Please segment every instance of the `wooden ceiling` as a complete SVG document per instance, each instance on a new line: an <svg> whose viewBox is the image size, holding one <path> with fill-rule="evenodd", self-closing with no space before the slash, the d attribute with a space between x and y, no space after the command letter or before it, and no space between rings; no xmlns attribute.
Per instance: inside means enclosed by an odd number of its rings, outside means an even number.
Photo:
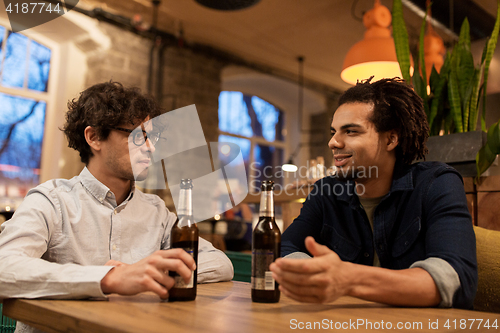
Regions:
<svg viewBox="0 0 500 333"><path fill-rule="evenodd" d="M266 65L293 74L298 72L297 56L305 56L304 73L306 78L332 87L339 90L343 90L349 87L340 77L344 56L352 45L362 39L365 30L363 24L359 20L363 13L373 7L373 0L261 0L255 5L246 9L235 11L220 11L207 8L192 0L161 0L159 8L157 29L176 35L182 27L186 42L205 44L238 56L250 62ZM153 15L153 6L151 0L80 0L79 7L90 9L99 7L107 11L131 18L139 13L145 22L151 24ZM416 39L422 19L416 14L405 6L404 11L410 36ZM496 12L496 0L476 0L474 2L493 16ZM453 40L452 36L438 28L438 33L449 43ZM392 0L380 1L391 10Z"/></svg>

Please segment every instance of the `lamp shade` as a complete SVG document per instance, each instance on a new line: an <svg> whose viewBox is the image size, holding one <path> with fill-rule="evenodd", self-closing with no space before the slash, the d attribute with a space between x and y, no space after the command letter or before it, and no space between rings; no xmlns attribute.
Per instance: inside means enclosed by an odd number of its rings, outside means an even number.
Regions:
<svg viewBox="0 0 500 333"><path fill-rule="evenodd" d="M282 170L286 172L296 172L298 169L297 165L294 164L293 159L294 158L290 158L287 163L283 164L282 166Z"/></svg>
<svg viewBox="0 0 500 333"><path fill-rule="evenodd" d="M394 42L389 28L392 18L391 14L388 8L382 5L376 0L374 7L363 16L363 23L367 29L364 35L364 39L352 46L345 58L341 74L341 78L347 83L354 84L359 80L367 79L374 75L373 82L383 78L402 77L401 71L397 59Z"/></svg>

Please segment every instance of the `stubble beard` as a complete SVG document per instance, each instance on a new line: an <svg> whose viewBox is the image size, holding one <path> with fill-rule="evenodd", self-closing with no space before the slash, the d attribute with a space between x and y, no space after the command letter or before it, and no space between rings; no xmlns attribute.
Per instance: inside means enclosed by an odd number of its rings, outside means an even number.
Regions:
<svg viewBox="0 0 500 333"><path fill-rule="evenodd" d="M358 179L360 171L357 167L350 165L352 166L344 167L337 167L337 171L336 172L335 177L341 180L347 181L351 180L355 181L354 180Z"/></svg>

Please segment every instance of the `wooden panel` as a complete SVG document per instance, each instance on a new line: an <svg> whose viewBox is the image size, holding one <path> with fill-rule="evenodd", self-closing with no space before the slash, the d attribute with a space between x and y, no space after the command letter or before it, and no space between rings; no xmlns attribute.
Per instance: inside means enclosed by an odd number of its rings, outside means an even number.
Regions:
<svg viewBox="0 0 500 333"><path fill-rule="evenodd" d="M478 206L477 213L477 225L484 228L489 229L496 230L500 230L500 192L478 192L477 197Z"/></svg>
<svg viewBox="0 0 500 333"><path fill-rule="evenodd" d="M463 178L464 184L464 188L466 193L475 193L476 191L474 182L474 178L472 177L465 177Z"/></svg>
<svg viewBox="0 0 500 333"><path fill-rule="evenodd" d="M488 177L481 177L477 185L476 186L477 191L480 192L487 192L500 191L500 176L490 176Z"/></svg>
<svg viewBox="0 0 500 333"><path fill-rule="evenodd" d="M477 195L474 193L469 193L471 194L466 194L467 203L469 211L470 215L471 214L473 225L477 225Z"/></svg>

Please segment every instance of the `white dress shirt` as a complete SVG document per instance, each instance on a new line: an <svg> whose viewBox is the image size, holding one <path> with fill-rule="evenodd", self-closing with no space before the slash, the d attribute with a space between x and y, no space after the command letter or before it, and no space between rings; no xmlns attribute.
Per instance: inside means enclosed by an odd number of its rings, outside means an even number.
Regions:
<svg viewBox="0 0 500 333"><path fill-rule="evenodd" d="M12 219L4 223L0 235L0 299L9 297L18 298L35 298L70 299L96 297L105 297L101 289L100 282L112 267L103 265L111 259L130 264L134 263L161 249L168 249L170 245L170 230L176 219L175 215L167 210L164 203L158 196L144 193L133 187L127 199L117 206L114 194L91 174L86 167L79 175L69 180L57 179L46 182L29 191L23 202L16 211ZM202 283L229 280L233 278L233 265L224 253L214 248L210 242L200 238L198 262L198 282Z"/></svg>

